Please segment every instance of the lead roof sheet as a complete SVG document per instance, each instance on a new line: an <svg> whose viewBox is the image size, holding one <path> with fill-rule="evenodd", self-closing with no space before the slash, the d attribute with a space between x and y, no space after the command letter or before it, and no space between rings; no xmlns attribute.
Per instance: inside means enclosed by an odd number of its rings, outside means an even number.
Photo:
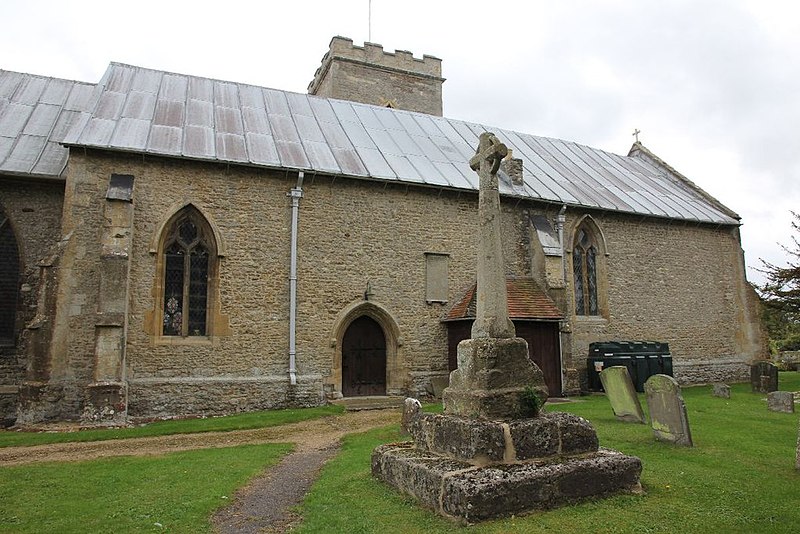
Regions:
<svg viewBox="0 0 800 534"><path fill-rule="evenodd" d="M60 143L71 129L81 127L89 118L89 112L96 99L95 84L86 83L0 70L0 173L29 176L57 177L62 175L67 163L68 150Z"/></svg>
<svg viewBox="0 0 800 534"><path fill-rule="evenodd" d="M524 185L516 187L501 170L499 187L501 194L562 204L704 222L738 224L731 211L711 201L679 177L643 158L622 156L564 140L552 139L446 118L235 83L112 63L100 83L96 85L0 70L0 173L58 176L64 172L68 153L63 144L125 151L391 181L458 190L477 190L478 180L468 163L481 132L493 131L523 162Z"/></svg>

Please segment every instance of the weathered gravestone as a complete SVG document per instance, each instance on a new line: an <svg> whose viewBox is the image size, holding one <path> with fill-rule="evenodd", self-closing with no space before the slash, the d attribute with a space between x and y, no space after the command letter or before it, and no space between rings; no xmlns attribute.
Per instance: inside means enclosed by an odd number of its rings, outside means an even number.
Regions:
<svg viewBox="0 0 800 534"><path fill-rule="evenodd" d="M753 393L767 393L778 390L778 370L776 366L770 362L766 361L759 361L751 365L751 385Z"/></svg>
<svg viewBox="0 0 800 534"><path fill-rule="evenodd" d="M596 434L592 426L582 418L566 413L542 414L540 409L548 395L541 370L529 360L526 341L517 337L508 315L501 242L499 193L496 172L508 149L492 134L484 133L470 165L480 175L477 310L471 338L460 343L457 352L458 368L451 373L450 383L443 393L444 414L423 414L416 399L407 399L403 417L404 427L411 435L413 442L379 446L372 453L372 472L374 476L417 499L442 515L470 522L556 506L582 499L627 491L640 491L641 460L599 447Z"/></svg>
<svg viewBox="0 0 800 534"><path fill-rule="evenodd" d="M605 392L616 418L622 421L645 424L646 420L636 391L629 374L626 366L613 366L605 369L600 373L600 378Z"/></svg>
<svg viewBox="0 0 800 534"><path fill-rule="evenodd" d="M787 413L794 413L794 397L793 392L779 391L768 392L767 399L768 409L771 411Z"/></svg>
<svg viewBox="0 0 800 534"><path fill-rule="evenodd" d="M726 384L722 383L714 383L713 386L712 395L715 397L730 399L730 386Z"/></svg>
<svg viewBox="0 0 800 534"><path fill-rule="evenodd" d="M800 424L798 427L798 435L796 453L796 470L800 470Z"/></svg>
<svg viewBox="0 0 800 534"><path fill-rule="evenodd" d="M674 378L664 374L657 374L652 376L646 381L644 386L653 432L657 440L688 446L693 446L685 403L681 393L680 387Z"/></svg>

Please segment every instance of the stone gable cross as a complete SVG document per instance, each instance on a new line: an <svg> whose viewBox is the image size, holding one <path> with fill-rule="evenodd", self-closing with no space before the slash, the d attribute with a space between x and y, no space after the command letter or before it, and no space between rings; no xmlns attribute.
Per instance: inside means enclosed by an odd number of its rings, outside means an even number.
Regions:
<svg viewBox="0 0 800 534"><path fill-rule="evenodd" d="M470 167L479 174L480 181L479 198L479 230L477 272L477 300L476 318L472 328L472 338L506 338L515 337L515 329L508 316L505 271L502 249L500 212L500 201L498 187L497 172L503 158L509 153L507 148L493 133L485 132L480 135L479 145L475 155L469 161Z"/></svg>

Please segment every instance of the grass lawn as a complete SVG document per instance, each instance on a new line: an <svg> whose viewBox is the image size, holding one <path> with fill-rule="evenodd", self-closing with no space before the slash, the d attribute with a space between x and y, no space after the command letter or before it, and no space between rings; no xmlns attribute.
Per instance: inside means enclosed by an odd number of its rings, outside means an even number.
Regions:
<svg viewBox="0 0 800 534"><path fill-rule="evenodd" d="M749 385L733 385L731 400L712 398L709 386L684 389L695 446L691 449L654 442L649 426L616 422L605 396L584 397L578 402L549 406L547 410L564 410L586 417L596 426L602 445L641 457L644 465L642 480L646 496L625 495L525 516L485 522L468 528L475 533L538 532L670 532L728 533L797 532L800 521L800 475L793 469L799 415L768 412L763 395L750 394ZM288 451L290 445L262 445L184 452L152 457L129 457L76 462L0 467L0 532L209 532L209 518L215 509L228 503L236 489ZM421 533L458 532L463 528L430 512L371 477L369 457L375 445L401 439L397 425L347 437L340 455L328 464L299 511L304 518L300 533ZM236 415L226 423L225 418L168 422L181 432L194 423L221 425L206 430L231 430L247 419ZM800 373L780 373L781 390L800 390ZM288 413L269 412L252 416L274 423Z"/></svg>
<svg viewBox="0 0 800 534"><path fill-rule="evenodd" d="M331 405L321 407L262 411L219 417L161 421L138 427L109 429L98 429L70 432L21 432L4 430L0 432L0 447L42 445L40 444L135 438L176 434L254 429L281 425L342 413L344 407Z"/></svg>
<svg viewBox="0 0 800 534"><path fill-rule="evenodd" d="M292 448L288 443L244 446L173 453L155 457L126 457L67 463L48 463L0 468L0 533L25 533L166 532L197 533L210 531L209 518L216 509L230 502L234 491L267 466L275 463Z"/></svg>
<svg viewBox="0 0 800 534"><path fill-rule="evenodd" d="M695 448L683 448L654 441L649 426L617 422L604 396L585 397L579 402L549 406L548 410L568 411L589 419L597 429L601 445L640 457L643 463L642 483L647 493L643 496L624 495L526 516L486 522L469 528L470 532L480 533L679 532L727 533L798 532L800 528L800 474L794 470L796 440L798 435L798 415L768 412L764 395L751 394L749 384L733 385L731 400L711 397L710 387L685 388L684 392ZM401 495L370 477L369 453L378 444L401 439L396 426L348 437L341 454L326 466L322 476L300 509L305 519L298 532L399 533L432 533L458 531L462 528L416 505L414 500ZM800 372L780 374L781 390L800 390Z"/></svg>

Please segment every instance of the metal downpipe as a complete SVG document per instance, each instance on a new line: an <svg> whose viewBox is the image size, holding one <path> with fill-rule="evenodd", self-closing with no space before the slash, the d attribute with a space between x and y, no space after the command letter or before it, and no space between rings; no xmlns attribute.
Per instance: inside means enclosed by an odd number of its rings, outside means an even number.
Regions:
<svg viewBox="0 0 800 534"><path fill-rule="evenodd" d="M290 286L289 335L289 377L291 385L297 385L296 358L296 326L297 304L297 252L298 232L299 204L303 194L302 186L304 177L304 172L300 171L298 174L298 180L296 186L286 195L291 198L292 202L291 234L290 255L290 269L289 280Z"/></svg>

